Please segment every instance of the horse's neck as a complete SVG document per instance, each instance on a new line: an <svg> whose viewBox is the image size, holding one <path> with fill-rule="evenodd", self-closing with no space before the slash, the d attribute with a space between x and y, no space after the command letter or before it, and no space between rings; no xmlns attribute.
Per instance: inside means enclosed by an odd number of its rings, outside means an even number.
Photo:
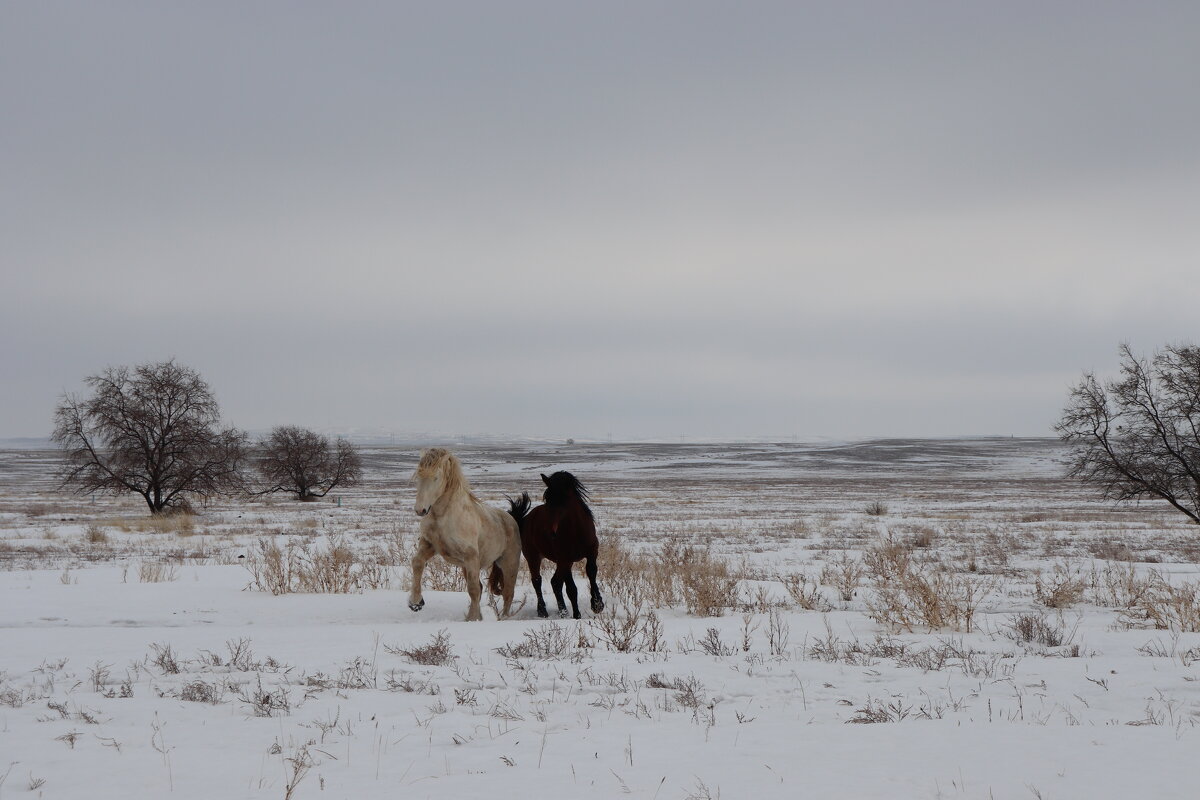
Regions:
<svg viewBox="0 0 1200 800"><path fill-rule="evenodd" d="M464 507L469 507L480 503L467 486L463 485L452 490L444 492L433 505L430 512L438 517L453 514L455 510Z"/></svg>

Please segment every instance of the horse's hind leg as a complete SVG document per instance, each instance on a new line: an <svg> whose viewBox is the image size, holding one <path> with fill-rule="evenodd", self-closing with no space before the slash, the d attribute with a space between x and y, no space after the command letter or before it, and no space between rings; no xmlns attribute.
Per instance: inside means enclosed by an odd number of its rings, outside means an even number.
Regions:
<svg viewBox="0 0 1200 800"><path fill-rule="evenodd" d="M558 566L552 579L552 583L559 608L560 616L567 617L567 611L563 601L562 590L565 583L567 595L571 603L574 619L582 618L578 606L578 595L577 588L572 574L571 563L557 565Z"/></svg>
<svg viewBox="0 0 1200 800"><path fill-rule="evenodd" d="M520 558L520 552L516 551L501 557L499 564L502 576L503 617L508 617L511 613L511 608L519 572Z"/></svg>
<svg viewBox="0 0 1200 800"><path fill-rule="evenodd" d="M551 585L554 593L558 608L560 617L567 617L568 613L564 599L563 592L563 588L566 581L570 579L570 563L564 565L556 565L556 569L551 579Z"/></svg>
<svg viewBox="0 0 1200 800"><path fill-rule="evenodd" d="M586 574L589 581L590 587L591 608L593 612L598 614L604 610L604 602L599 589L596 578L597 574L597 560L595 555L587 556L585 567Z"/></svg>
<svg viewBox="0 0 1200 800"><path fill-rule="evenodd" d="M408 603L411 610L415 612L420 611L425 605L422 594L423 571L427 560L435 554L435 550L429 542L422 538L418 543L416 550L411 560L412 576L410 596Z"/></svg>
<svg viewBox="0 0 1200 800"><path fill-rule="evenodd" d="M463 564L462 570L470 600L470 604L466 617L466 621L478 621L483 619L480 604L482 593L482 585L479 578L479 566L477 561L472 560Z"/></svg>

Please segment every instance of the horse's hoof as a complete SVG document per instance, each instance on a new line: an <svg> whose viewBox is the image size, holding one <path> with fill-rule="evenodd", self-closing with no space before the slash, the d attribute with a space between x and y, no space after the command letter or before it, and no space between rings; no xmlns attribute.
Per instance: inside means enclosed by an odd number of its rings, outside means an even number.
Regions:
<svg viewBox="0 0 1200 800"><path fill-rule="evenodd" d="M408 605L412 612L418 612L425 606L425 601L422 599L420 602L416 603L409 602Z"/></svg>
<svg viewBox="0 0 1200 800"><path fill-rule="evenodd" d="M564 619L570 617L570 612L565 609L559 609L559 617Z"/></svg>
<svg viewBox="0 0 1200 800"><path fill-rule="evenodd" d="M549 616L547 609L544 607L539 607L537 610L537 616L540 618L548 618Z"/></svg>
<svg viewBox="0 0 1200 800"><path fill-rule="evenodd" d="M599 599L594 599L591 604L592 611L597 614L601 613L605 607L603 600Z"/></svg>

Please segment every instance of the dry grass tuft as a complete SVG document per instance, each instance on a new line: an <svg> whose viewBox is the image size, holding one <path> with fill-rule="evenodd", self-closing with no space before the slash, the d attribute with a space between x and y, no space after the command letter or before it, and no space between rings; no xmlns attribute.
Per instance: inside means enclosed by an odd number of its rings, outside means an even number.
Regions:
<svg viewBox="0 0 1200 800"><path fill-rule="evenodd" d="M161 562L140 562L138 572L139 582L146 583L172 582L178 579L178 567L174 563Z"/></svg>
<svg viewBox="0 0 1200 800"><path fill-rule="evenodd" d="M282 549L275 540L259 540L257 550L252 550L245 561L245 566L251 575L253 588L277 595L292 593L349 593L385 587L389 582L388 567L370 555L364 555L347 544L343 538L337 536L328 538L326 547L314 548L308 541L290 540Z"/></svg>

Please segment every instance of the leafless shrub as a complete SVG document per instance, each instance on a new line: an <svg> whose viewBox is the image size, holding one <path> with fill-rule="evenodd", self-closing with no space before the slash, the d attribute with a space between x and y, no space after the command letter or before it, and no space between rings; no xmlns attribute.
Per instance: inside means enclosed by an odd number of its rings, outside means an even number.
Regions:
<svg viewBox="0 0 1200 800"><path fill-rule="evenodd" d="M1019 644L1035 644L1050 648L1057 648L1070 643L1075 631L1068 631L1060 620L1056 622L1048 618L1043 614L1019 613L1011 615L1001 632L1006 637Z"/></svg>
<svg viewBox="0 0 1200 800"><path fill-rule="evenodd" d="M772 656L782 656L786 654L789 640L790 628L779 609L771 609L769 613L766 630L769 649Z"/></svg>
<svg viewBox="0 0 1200 800"><path fill-rule="evenodd" d="M878 517L885 516L888 512L888 506L884 503L880 501L873 501L866 504L863 509L863 513L869 516Z"/></svg>
<svg viewBox="0 0 1200 800"><path fill-rule="evenodd" d="M89 670L89 678L94 692L99 693L103 692L110 676L110 669L112 665L107 665L98 660L94 664Z"/></svg>
<svg viewBox="0 0 1200 800"><path fill-rule="evenodd" d="M555 622L549 623L532 628L523 633L524 640L503 645L495 650L504 658L531 658L553 660L571 657L579 652L580 632L571 630Z"/></svg>
<svg viewBox="0 0 1200 800"><path fill-rule="evenodd" d="M284 800L292 800L295 790L316 763L309 751L308 746L304 745L296 749L292 756L285 759L287 766L287 772L285 784L285 793Z"/></svg>
<svg viewBox="0 0 1200 800"><path fill-rule="evenodd" d="M73 750L77 741L82 735L78 731L72 730L65 734L55 737L55 741L61 741L65 743Z"/></svg>
<svg viewBox="0 0 1200 800"><path fill-rule="evenodd" d="M1082 600L1088 582L1079 568L1060 562L1054 566L1053 571L1048 575L1038 572L1034 582L1034 596L1036 601L1050 608L1060 609L1071 607Z"/></svg>
<svg viewBox="0 0 1200 800"><path fill-rule="evenodd" d="M795 605L805 610L825 612L831 610L831 606L822 593L818 582L809 578L805 573L780 575L778 580L784 586Z"/></svg>
<svg viewBox="0 0 1200 800"><path fill-rule="evenodd" d="M695 616L709 617L722 616L728 608L735 606L737 602L737 589L740 577L730 569L724 561L713 557L707 549L691 548L684 552L684 559L679 568L682 596L689 613Z"/></svg>
<svg viewBox="0 0 1200 800"><path fill-rule="evenodd" d="M257 551L252 550L245 560L245 567L251 573L253 587L258 590L269 592L274 595L290 593L295 582L294 574L297 568L298 557L295 548L289 543L286 548L282 548L273 540L262 539L257 544Z"/></svg>
<svg viewBox="0 0 1200 800"><path fill-rule="evenodd" d="M1129 626L1148 625L1157 629L1184 632L1200 632L1200 582L1188 582L1174 586L1156 573L1150 589L1141 596L1136 603L1123 612L1123 621Z"/></svg>
<svg viewBox="0 0 1200 800"><path fill-rule="evenodd" d="M29 699L24 691L5 685L0 686L0 705L4 705L14 709L22 707L25 703Z"/></svg>
<svg viewBox="0 0 1200 800"><path fill-rule="evenodd" d="M414 676L410 671L398 674L394 669L387 674L384 688L389 691L401 691L409 693L426 694L437 696L440 692L440 687L435 683L427 679Z"/></svg>
<svg viewBox="0 0 1200 800"><path fill-rule="evenodd" d="M867 724L899 722L907 718L912 712L911 704L906 706L901 699L897 698L887 702L876 699L868 698L867 702L855 710L854 715L845 722L855 724Z"/></svg>
<svg viewBox="0 0 1200 800"><path fill-rule="evenodd" d="M827 623L825 636L813 639L808 649L808 655L813 658L832 663L844 663L851 666L869 667L881 658L888 658L898 662L909 661L910 645L894 638L877 635L873 641L865 643L856 638L844 640L836 636ZM930 668L940 668L941 665L931 665Z"/></svg>
<svg viewBox="0 0 1200 800"><path fill-rule="evenodd" d="M841 599L848 602L853 598L853 594L864 578L866 571L861 561L843 550L838 557L828 560L823 567L820 577L820 583L836 588Z"/></svg>
<svg viewBox="0 0 1200 800"><path fill-rule="evenodd" d="M661 673L653 673L646 679L646 686L650 688L671 690L675 692L674 699L679 705L690 708L695 708L705 704L703 693L704 686L694 675L687 678L667 678Z"/></svg>
<svg viewBox="0 0 1200 800"><path fill-rule="evenodd" d="M179 696L181 700L192 702L202 702L212 704L218 704L223 700L224 686L218 683L208 683L200 679L195 679L183 685L180 690Z"/></svg>
<svg viewBox="0 0 1200 800"><path fill-rule="evenodd" d="M241 701L250 707L256 717L276 717L290 712L291 704L286 688L281 686L271 691L263 688L261 675L257 675L255 688L243 687L238 696Z"/></svg>
<svg viewBox="0 0 1200 800"><path fill-rule="evenodd" d="M918 526L908 540L909 547L920 549L927 549L933 546L935 540L936 532L932 527L926 526Z"/></svg>
<svg viewBox="0 0 1200 800"><path fill-rule="evenodd" d="M109 543L109 536L103 527L95 523L91 523L86 526L84 536L85 541L91 544L100 545Z"/></svg>
<svg viewBox="0 0 1200 800"><path fill-rule="evenodd" d="M1141 575L1133 564L1107 564L1102 570L1092 569L1090 582L1093 602L1097 605L1122 609L1136 607L1151 590L1159 574L1152 570L1146 575Z"/></svg>
<svg viewBox="0 0 1200 800"><path fill-rule="evenodd" d="M619 608L611 604L609 610L592 618L588 624L598 640L602 642L611 650L617 652L655 652L663 649L662 630L661 621L655 612L646 610L641 602L622 601Z"/></svg>
<svg viewBox="0 0 1200 800"><path fill-rule="evenodd" d="M998 581L993 577L954 573L938 565L917 566L913 561L910 550L904 545L889 539L879 543L864 554L864 565L873 585L873 592L867 602L867 615L878 622L892 627L911 631L920 626L932 629L946 628L970 632L973 628L975 615L983 601L997 589Z"/></svg>
<svg viewBox="0 0 1200 800"><path fill-rule="evenodd" d="M178 674L181 670L180 665L170 644L161 645L157 643L153 643L149 646L153 652L153 656L149 659L151 663L158 667L164 674Z"/></svg>
<svg viewBox="0 0 1200 800"><path fill-rule="evenodd" d="M385 645L385 649L388 653L403 657L413 663L429 666L448 666L458 657L453 654L449 633L443 628L432 636L429 642L423 645L416 645L409 647L401 647Z"/></svg>
<svg viewBox="0 0 1200 800"><path fill-rule="evenodd" d="M282 549L275 540L259 540L257 550L252 550L245 561L245 567L250 572L253 588L277 595L296 592L307 593L348 593L380 588L388 584L387 567L374 558L365 557L347 544L343 538L335 536L328 539L325 548L314 548L309 542L292 539Z"/></svg>
<svg viewBox="0 0 1200 800"><path fill-rule="evenodd" d="M699 648L709 655L716 656L727 656L732 655L736 652L734 648L726 646L721 639L719 630L716 628L708 628L705 637L697 642Z"/></svg>
<svg viewBox="0 0 1200 800"><path fill-rule="evenodd" d="M720 800L721 796L719 786L714 795L713 791L704 781L696 778L696 787L685 796L684 800Z"/></svg>
<svg viewBox="0 0 1200 800"><path fill-rule="evenodd" d="M1109 561L1133 562L1138 560L1135 554L1126 543L1114 539L1110 537L1104 537L1097 540L1090 541L1084 545L1094 558Z"/></svg>

